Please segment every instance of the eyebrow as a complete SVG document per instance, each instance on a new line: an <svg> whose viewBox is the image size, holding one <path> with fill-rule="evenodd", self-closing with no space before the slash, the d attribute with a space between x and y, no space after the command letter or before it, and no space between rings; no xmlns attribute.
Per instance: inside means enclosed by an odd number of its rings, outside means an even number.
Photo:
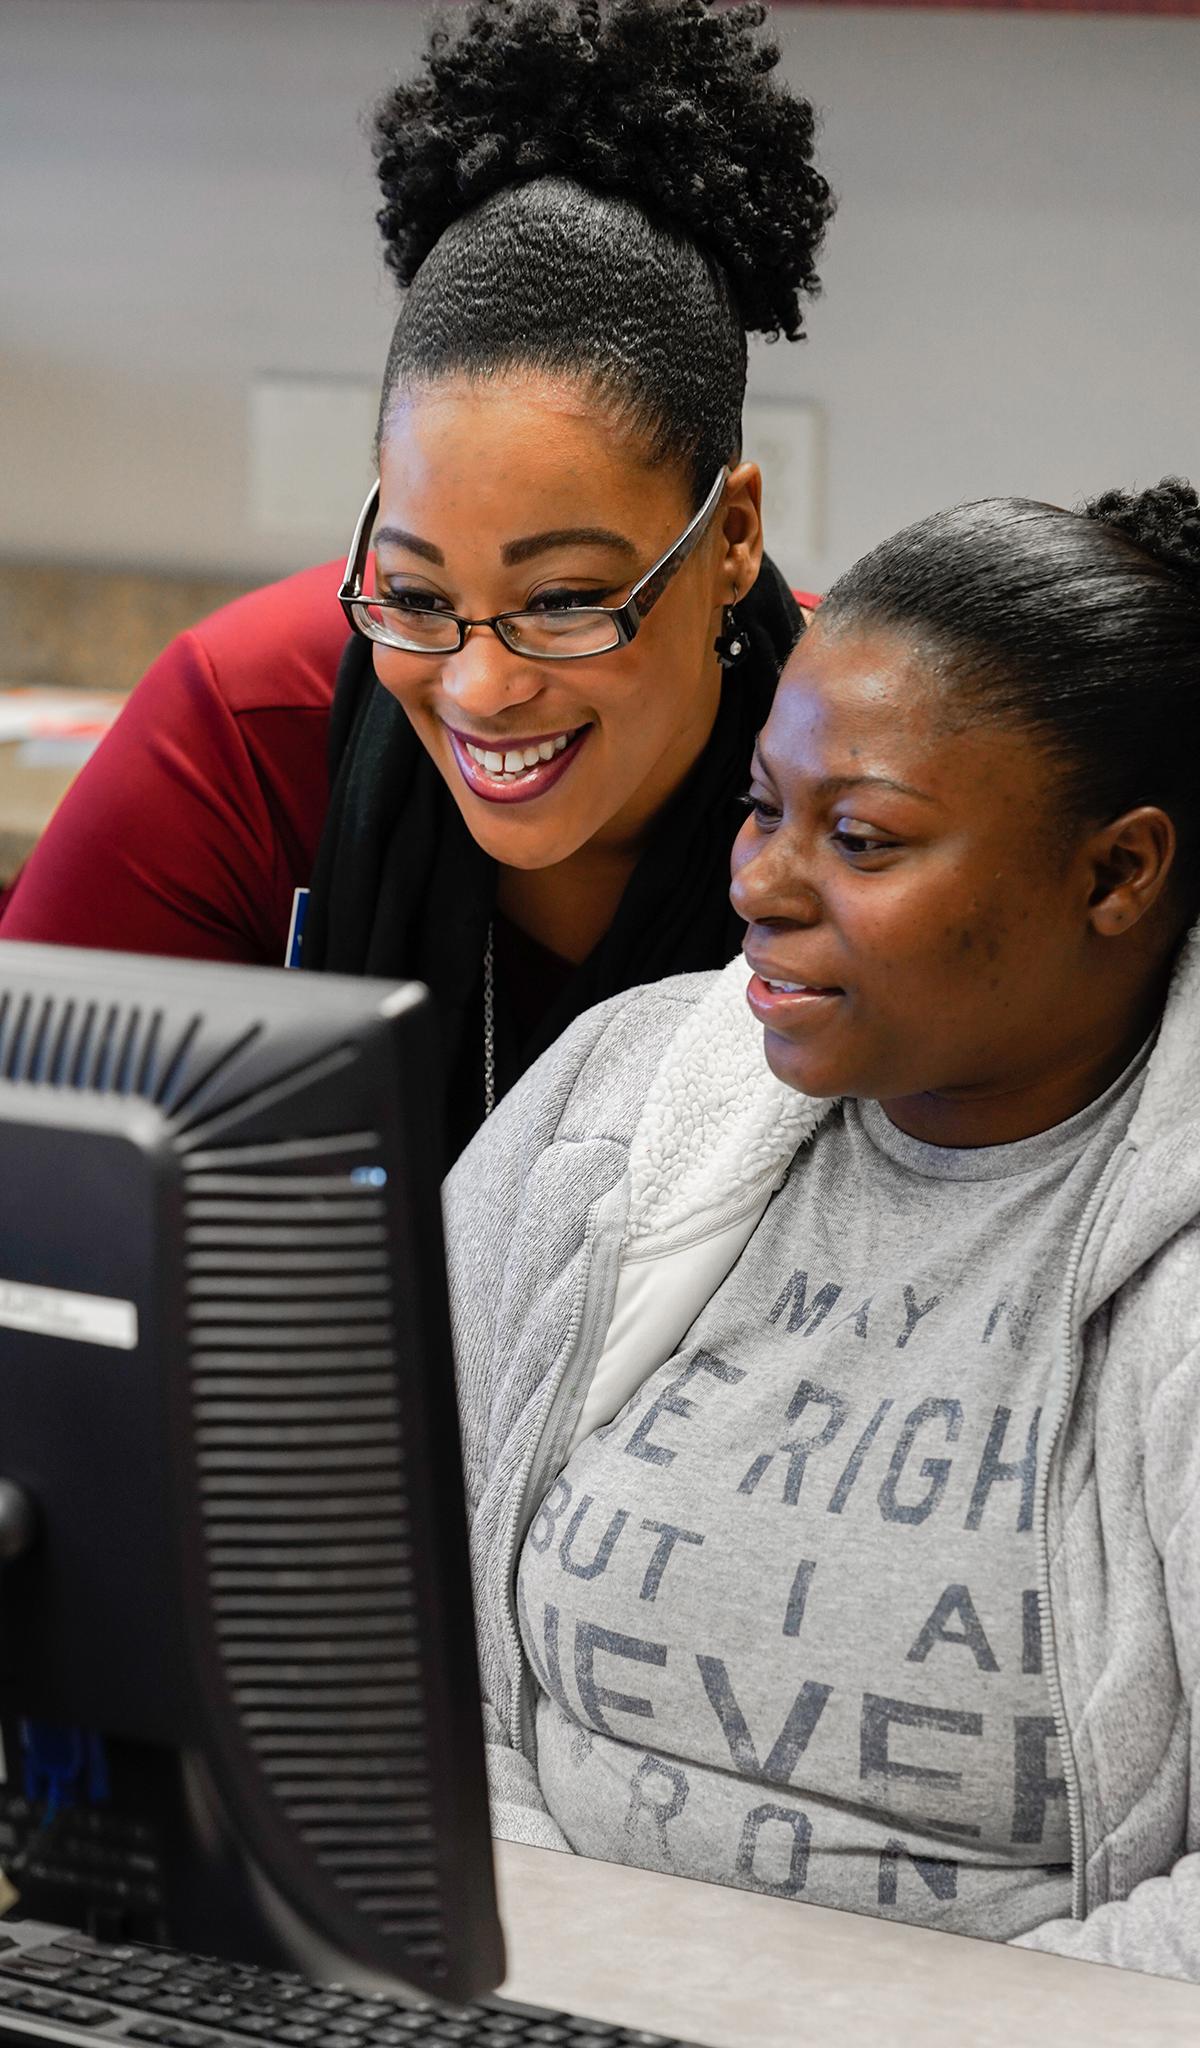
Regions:
<svg viewBox="0 0 1200 2048"><path fill-rule="evenodd" d="M501 561L506 566L518 566L540 554L562 546L594 546L608 548L636 561L639 551L630 539L612 530L594 527L551 529L507 543L501 550ZM374 537L374 545L389 545L413 554L438 566L445 566L444 552L433 544L402 529L389 526L378 530Z"/></svg>
<svg viewBox="0 0 1200 2048"><path fill-rule="evenodd" d="M817 794L824 798L832 797L854 787L863 786L881 787L926 803L937 803L937 799L911 785L905 784L893 778L877 775L827 777L816 785Z"/></svg>
<svg viewBox="0 0 1200 2048"><path fill-rule="evenodd" d="M389 526L378 529L373 536L373 545L377 547L382 544L399 548L439 566L444 566L445 558L442 550L431 543L401 529Z"/></svg>
<svg viewBox="0 0 1200 2048"><path fill-rule="evenodd" d="M853 788L864 786L882 788L931 804L938 804L938 799L912 786L886 776L865 774L827 777L814 784L814 795L819 799L828 799ZM760 748L756 745L754 759L766 772L767 766Z"/></svg>
<svg viewBox="0 0 1200 2048"><path fill-rule="evenodd" d="M507 567L522 564L540 553L564 546L593 546L611 549L636 560L639 552L631 540L613 530L595 527L579 527L550 530L508 543L501 549L502 561Z"/></svg>

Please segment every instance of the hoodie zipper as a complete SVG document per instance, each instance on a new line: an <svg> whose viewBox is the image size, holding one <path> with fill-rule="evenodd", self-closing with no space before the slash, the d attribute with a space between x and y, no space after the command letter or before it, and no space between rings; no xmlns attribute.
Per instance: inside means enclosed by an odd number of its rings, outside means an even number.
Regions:
<svg viewBox="0 0 1200 2048"><path fill-rule="evenodd" d="M592 1253L567 1334L566 1353L550 1397L544 1421L534 1433L518 1481L517 1505L506 1585L504 1632L511 1668L516 1674L509 1717L509 1734L515 1748L532 1761L535 1747L528 1667L521 1648L515 1588L519 1552L535 1501L539 1501L561 1464L568 1437L564 1422L582 1377L594 1370L607 1330L610 1315L600 1313L605 1304L611 1310L629 1191L627 1176L591 1206L584 1236L593 1235ZM603 1211L610 1206L615 1211L611 1226Z"/></svg>
<svg viewBox="0 0 1200 2048"><path fill-rule="evenodd" d="M1123 1141L1112 1155L1084 1213L1070 1253L1061 1327L1062 1353L1065 1364L1058 1403L1044 1453L1038 1484L1036 1546L1037 1550L1039 1614L1045 1655L1043 1661L1064 1774L1067 1800L1071 1864L1072 1918L1079 1921L1086 1917L1086 1865L1080 1777L1071 1741L1059 1671L1051 1602L1048 1548L1048 1501L1051 1470L1076 1388L1075 1306L1078 1278L1085 1244L1103 1200L1123 1158L1127 1141Z"/></svg>
<svg viewBox="0 0 1200 2048"><path fill-rule="evenodd" d="M552 1476L562 1469L581 1381L589 1385L607 1337L619 1274L624 1230L628 1212L629 1183L627 1177L592 1204L587 1228L595 1234L592 1256L568 1332L566 1356L549 1399L545 1421L535 1433L517 1480L517 1508L509 1525L512 1535L503 1620L505 1640L517 1678L509 1716L510 1740L533 1762L535 1747L530 1676L521 1646L515 1594L519 1550L536 1502L541 1499ZM611 1220L602 1213L609 1203L615 1211Z"/></svg>

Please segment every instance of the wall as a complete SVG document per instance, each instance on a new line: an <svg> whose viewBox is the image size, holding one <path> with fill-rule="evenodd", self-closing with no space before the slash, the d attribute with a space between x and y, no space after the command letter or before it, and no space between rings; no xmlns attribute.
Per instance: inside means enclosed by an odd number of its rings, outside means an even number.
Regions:
<svg viewBox="0 0 1200 2048"><path fill-rule="evenodd" d="M0 340L3 350L0 555L267 574L342 549L358 505L331 505L327 529L300 540L255 530L248 504L246 425L250 380L261 371L377 376L393 304L375 249L371 165L360 114L417 47L422 12L400 0L5 0L0 16ZM789 8L776 10L789 72L825 109L824 158L842 199L807 345L758 351L755 388L813 398L823 408L827 468L822 546L789 569L818 584L897 524L958 497L1010 490L1059 498L1177 468L1200 475L1200 413L1195 402L1200 271L1195 199L1200 103L1200 23L1167 19Z"/></svg>
<svg viewBox="0 0 1200 2048"><path fill-rule="evenodd" d="M800 9L781 12L790 72L826 109L823 155L842 203L829 237L825 296L813 310L807 360L786 371L777 350L764 350L763 377L794 377L827 407L830 519L825 574L906 521L961 498L1011 492L1065 502L1112 484L1153 481L1169 469L1200 478L1200 216L1200 21L1028 14L856 13Z"/></svg>

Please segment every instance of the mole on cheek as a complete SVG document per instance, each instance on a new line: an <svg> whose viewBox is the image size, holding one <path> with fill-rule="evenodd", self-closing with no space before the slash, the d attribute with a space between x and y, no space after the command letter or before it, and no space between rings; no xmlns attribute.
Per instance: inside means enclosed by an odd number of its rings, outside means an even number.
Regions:
<svg viewBox="0 0 1200 2048"><path fill-rule="evenodd" d="M942 955L949 960L958 960L972 953L976 943L976 932L974 927L951 922L942 927Z"/></svg>
<svg viewBox="0 0 1200 2048"><path fill-rule="evenodd" d="M1002 910L992 906L985 911L973 929L973 940L980 946L984 958L990 965L1000 960L1003 954L1008 933L1008 925Z"/></svg>
<svg viewBox="0 0 1200 2048"><path fill-rule="evenodd" d="M981 954L986 963L993 964L1001 958L1004 949L1005 927L1003 920L995 915L984 912L969 923L947 925L944 929L947 955L958 961L965 961L972 955Z"/></svg>

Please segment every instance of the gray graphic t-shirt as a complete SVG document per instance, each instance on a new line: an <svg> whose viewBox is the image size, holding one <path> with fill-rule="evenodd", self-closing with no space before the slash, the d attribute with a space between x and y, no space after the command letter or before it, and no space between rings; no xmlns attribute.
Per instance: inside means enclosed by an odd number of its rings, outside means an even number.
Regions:
<svg viewBox="0 0 1200 2048"><path fill-rule="evenodd" d="M1021 1143L970 1151L934 1147L906 1138L875 1103L846 1101L801 1154L737 1264L676 1352L611 1423L582 1442L542 1502L522 1549L517 1589L524 1646L537 1680L538 1775L550 1811L578 1853L1006 1940L1070 1909L1068 1814L1053 1716L1043 1669L1034 1514L1040 1436L1069 1246L1084 1207L1137 1104L1148 1047L1105 1095L1071 1121Z"/></svg>

